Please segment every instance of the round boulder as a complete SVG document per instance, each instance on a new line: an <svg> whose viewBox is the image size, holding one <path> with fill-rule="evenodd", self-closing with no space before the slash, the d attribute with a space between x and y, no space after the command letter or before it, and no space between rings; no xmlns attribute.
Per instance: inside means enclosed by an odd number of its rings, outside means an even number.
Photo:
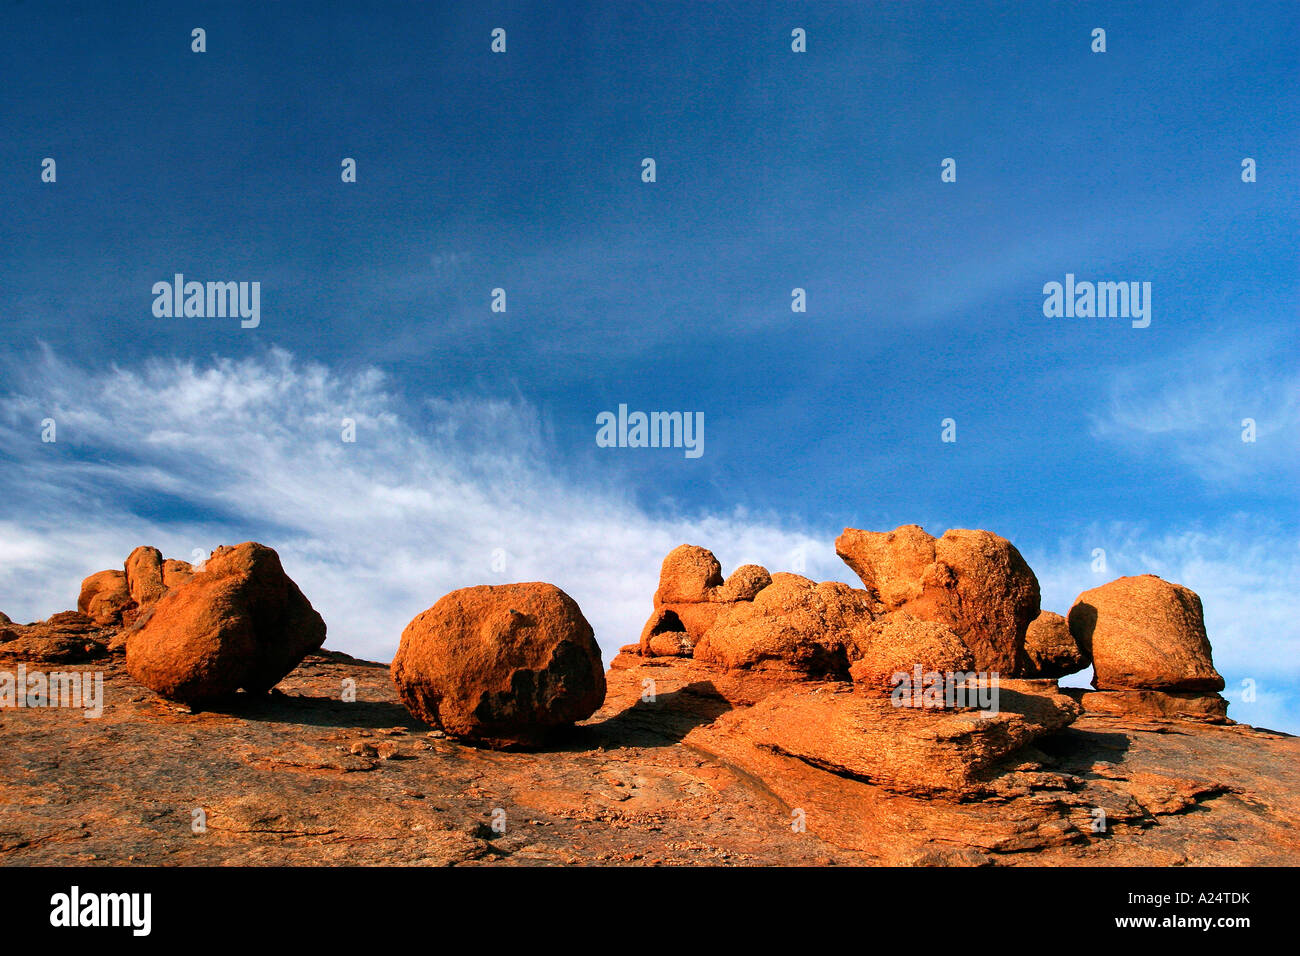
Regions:
<svg viewBox="0 0 1300 956"><path fill-rule="evenodd" d="M1120 578L1080 594L1069 613L1069 627L1080 648L1091 655L1094 667L1093 687L1100 689L1143 689L1167 691L1220 691L1226 684L1213 665L1199 595L1187 588L1149 574Z"/></svg>
<svg viewBox="0 0 1300 956"><path fill-rule="evenodd" d="M738 567L726 580L722 586L713 589L709 596L710 600L724 603L753 600L761 590L769 585L772 579L767 569L761 566L749 564Z"/></svg>
<svg viewBox="0 0 1300 956"><path fill-rule="evenodd" d="M105 570L91 575L83 580L77 606L78 610L100 625L113 625L122 623L123 613L134 605L128 588L125 572L117 570Z"/></svg>
<svg viewBox="0 0 1300 956"><path fill-rule="evenodd" d="M402 701L414 716L453 735L496 747L539 744L551 730L589 717L603 704L606 686L600 652L591 627L574 600L554 585L536 582L472 587L451 592L411 621L403 633L390 671Z"/></svg>
<svg viewBox="0 0 1300 956"><path fill-rule="evenodd" d="M701 547L683 544L672 551L666 556L661 566L659 589L655 596L655 605L708 601L710 589L724 584L720 564L711 551Z"/></svg>
<svg viewBox="0 0 1300 956"><path fill-rule="evenodd" d="M1081 648L1071 632L1066 618L1053 612L1043 611L1027 627L1021 662L1017 670L1017 676L1023 678L1057 679L1077 672L1090 664L1090 659Z"/></svg>

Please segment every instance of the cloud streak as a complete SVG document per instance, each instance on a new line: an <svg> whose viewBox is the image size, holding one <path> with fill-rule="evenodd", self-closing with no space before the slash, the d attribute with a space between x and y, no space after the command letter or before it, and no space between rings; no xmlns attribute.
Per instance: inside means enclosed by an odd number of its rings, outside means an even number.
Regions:
<svg viewBox="0 0 1300 956"><path fill-rule="evenodd" d="M1294 483L1300 476L1300 448L1295 437L1300 431L1300 373L1276 357L1286 353L1261 341L1253 352L1208 350L1127 369L1115 375L1105 407L1092 417L1092 436L1122 445L1132 453L1179 460L1209 484L1254 485L1263 480L1283 478ZM1255 442L1242 441L1244 419L1255 421Z"/></svg>

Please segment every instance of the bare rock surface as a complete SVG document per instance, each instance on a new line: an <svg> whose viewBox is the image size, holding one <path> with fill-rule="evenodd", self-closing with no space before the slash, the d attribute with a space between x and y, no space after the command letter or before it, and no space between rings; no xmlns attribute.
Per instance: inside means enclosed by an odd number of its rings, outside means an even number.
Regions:
<svg viewBox="0 0 1300 956"><path fill-rule="evenodd" d="M1077 717L1081 709L1049 683L1002 681L998 689L999 709L995 712L970 708L929 710L894 705L889 698L852 693L848 685L820 684L787 689L768 696L746 712L727 714L717 722L717 732L848 778L876 784L896 792L918 795L984 792L982 773L995 763L1040 736L1065 727Z"/></svg>
<svg viewBox="0 0 1300 956"><path fill-rule="evenodd" d="M859 779L833 766L819 767L736 730L772 694L831 695L834 682L799 682L677 658L645 659L634 648L615 660L601 710L543 751L495 751L461 743L414 720L399 700L387 667L328 652L310 654L270 695L237 695L220 709L197 712L155 696L131 678L117 655L70 667L104 673L105 708L98 721L68 709L0 709L0 862L12 865L414 864L418 865L697 864L1146 865L1295 864L1300 857L1300 740L1233 724L1084 714L1061 730L1045 733L985 768L976 791L960 797L942 789L923 797ZM0 642L0 672L18 664ZM1098 809L1105 813L1106 830L1093 832Z"/></svg>
<svg viewBox="0 0 1300 956"><path fill-rule="evenodd" d="M0 653L17 661L72 663L97 659L109 654L109 646L118 632L113 628L99 624L89 616L78 611L66 611L52 615L47 620L24 625L9 621L7 617L0 625Z"/></svg>

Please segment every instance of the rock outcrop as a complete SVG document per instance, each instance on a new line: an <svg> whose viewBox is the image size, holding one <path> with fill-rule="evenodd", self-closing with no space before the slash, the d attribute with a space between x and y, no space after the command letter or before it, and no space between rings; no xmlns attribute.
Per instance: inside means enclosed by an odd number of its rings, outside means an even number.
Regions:
<svg viewBox="0 0 1300 956"><path fill-rule="evenodd" d="M1041 736L1064 729L1082 712L1075 702L1057 691L1053 681L1025 682L1002 680L997 690L998 710L986 711L971 708L926 710L895 706L887 697L850 693L845 685L796 686L765 697L749 710L727 714L718 720L718 732L742 737L748 744L796 759L836 775L882 786L892 791L922 796L950 792L954 797L983 789L994 765Z"/></svg>
<svg viewBox="0 0 1300 956"><path fill-rule="evenodd" d="M724 582L720 564L711 551L701 547L683 544L666 555L661 567L659 585L654 596L652 614L643 629L639 641L641 653L646 656L692 656L695 647L723 613L738 603L751 601L772 580L767 570L757 565L745 565L738 568Z"/></svg>
<svg viewBox="0 0 1300 956"><path fill-rule="evenodd" d="M889 532L873 532L846 528L836 541L836 553L857 573L871 596L878 614L904 610L915 617L943 624L962 638L974 655L977 670L1014 674L1029 623L1040 614L1039 582L1016 548L1008 540L985 530L950 530L937 540L917 525L906 525Z"/></svg>
<svg viewBox="0 0 1300 956"><path fill-rule="evenodd" d="M588 717L602 704L605 692L604 671L592 629L573 598L546 582L471 587L451 592L413 620L404 631L390 670L401 699L414 716L451 734L492 746L537 745L552 731Z"/></svg>
<svg viewBox="0 0 1300 956"><path fill-rule="evenodd" d="M849 667L863 653L855 636L856 628L873 620L869 595L839 582L816 582L796 574L778 573L751 601L737 602L723 612L695 648L694 658L731 669L759 670L792 679L829 676L847 679Z"/></svg>
<svg viewBox="0 0 1300 956"><path fill-rule="evenodd" d="M205 705L233 696L239 689L255 695L269 691L308 654L323 645L326 625L282 567L277 552L253 541L216 549L201 571L162 593L126 639L126 669L138 681L163 696L192 705ZM137 579L152 581L161 587L162 562L137 549L137 566L158 570L156 581L150 574Z"/></svg>
<svg viewBox="0 0 1300 956"><path fill-rule="evenodd" d="M102 625L87 615L78 611L65 611L53 615L44 621L23 625L9 621L7 617L0 624L0 653L20 661L64 664L95 660L109 654L109 645L116 632L113 628Z"/></svg>
<svg viewBox="0 0 1300 956"><path fill-rule="evenodd" d="M1217 693L1183 692L1169 692L1149 690L1112 690L1090 691L1080 688L1064 688L1063 692L1075 699L1088 712L1099 715L1128 716L1163 720L1188 719L1222 723L1227 721L1228 701Z"/></svg>
<svg viewBox="0 0 1300 956"><path fill-rule="evenodd" d="M1016 675L1023 678L1060 678L1080 671L1091 663L1090 655L1083 650L1071 631L1066 618L1053 612L1043 611L1028 625L1022 652Z"/></svg>
<svg viewBox="0 0 1300 956"><path fill-rule="evenodd" d="M1147 865L1289 864L1300 850L1300 740L1232 722L1222 697L1203 686L1213 668L1195 594L1166 582L1125 579L1080 602L1103 684L1157 682L1165 686L1059 690L1053 679L970 681L979 657L948 623L885 607L871 592L785 574L740 578L722 610L693 656L648 656L629 644L603 675L590 627L573 601L550 584L510 585L455 591L411 623L391 667L332 653L283 654L295 633L318 645L325 628L269 550L251 543L221 550L187 581L160 569L166 592L125 627L69 611L26 626L0 615L0 807L0 863L658 863L966 865ZM14 706L24 671L79 670L104 676L103 713L89 720L84 708ZM176 706L139 688L180 671L178 700L203 681L257 691L281 677L278 694L241 694L239 706L216 711ZM1044 614L1021 651L1039 669L1071 665L1058 618ZM572 724L560 747L491 751L480 744L545 746L550 730ZM927 688L909 701L889 691L899 673ZM702 594L721 595L725 587L705 565ZM188 806L207 812L208 832L194 834ZM111 574L86 599L116 593ZM108 647L129 632L125 662ZM670 594L697 593L683 573Z"/></svg>

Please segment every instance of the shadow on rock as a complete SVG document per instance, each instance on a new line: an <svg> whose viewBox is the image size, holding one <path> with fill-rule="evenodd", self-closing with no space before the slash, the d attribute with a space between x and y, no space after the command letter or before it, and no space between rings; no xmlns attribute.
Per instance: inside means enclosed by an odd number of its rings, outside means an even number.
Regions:
<svg viewBox="0 0 1300 956"><path fill-rule="evenodd" d="M589 744L606 748L623 746L652 747L671 746L679 742L694 728L708 724L733 708L709 681L698 681L671 692L657 695L653 700L640 699L634 705L600 722L585 724L575 729L575 743L579 735L585 737Z"/></svg>
<svg viewBox="0 0 1300 956"><path fill-rule="evenodd" d="M1034 746L1043 753L1074 768L1085 771L1095 762L1114 763L1130 748L1130 739L1126 733L1099 731L1072 726L1034 741Z"/></svg>
<svg viewBox="0 0 1300 956"><path fill-rule="evenodd" d="M266 695L240 694L221 703L202 708L204 712L225 715L255 722L279 722L318 727L359 728L389 728L402 727L412 731L428 729L423 723L412 717L400 703L389 701L365 701L345 702L336 698L292 695L273 693Z"/></svg>

